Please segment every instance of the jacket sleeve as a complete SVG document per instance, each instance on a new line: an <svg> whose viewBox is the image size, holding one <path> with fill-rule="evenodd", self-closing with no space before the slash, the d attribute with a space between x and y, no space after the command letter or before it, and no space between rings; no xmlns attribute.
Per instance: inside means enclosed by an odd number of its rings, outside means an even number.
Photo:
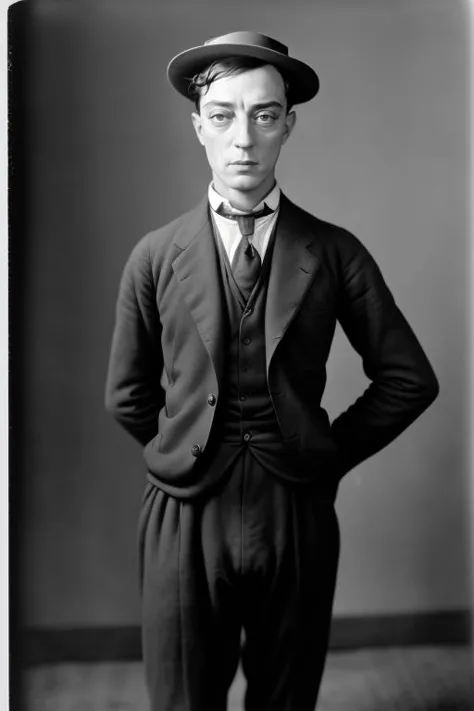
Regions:
<svg viewBox="0 0 474 711"><path fill-rule="evenodd" d="M340 250L342 281L338 304L338 319L352 346L361 357L364 372L371 382L361 396L344 412L332 422L331 432L341 459L342 475L361 462L382 449L404 431L437 398L439 386L436 376L416 336L397 306L375 261L359 240L347 232L346 237Z"/></svg>
<svg viewBox="0 0 474 711"><path fill-rule="evenodd" d="M153 283L147 238L143 238L136 246L127 262L121 279L116 309L116 316L106 384L105 401L106 408L126 430L144 446L148 442L158 433L158 414L165 401L164 391L160 384L163 362L161 347L161 327L156 302L156 290Z"/></svg>

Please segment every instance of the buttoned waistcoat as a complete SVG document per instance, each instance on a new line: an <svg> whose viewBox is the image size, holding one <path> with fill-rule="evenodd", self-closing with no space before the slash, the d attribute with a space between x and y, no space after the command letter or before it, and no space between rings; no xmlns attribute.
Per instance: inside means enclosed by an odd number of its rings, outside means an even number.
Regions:
<svg viewBox="0 0 474 711"><path fill-rule="evenodd" d="M374 259L358 238L344 229L308 214L282 194L272 258L265 312L265 350L268 387L284 443L306 461L326 462L338 478L391 442L427 408L439 393L438 381L420 343L396 303ZM163 484L199 492L201 471L196 465L196 453L205 452L218 402L224 367L224 310L216 252L207 196L196 208L142 238L133 250L124 269L119 290L106 389L106 407L143 446L147 468ZM332 422L320 404L326 383L326 365L337 321L361 358L364 371L371 382L358 399Z"/></svg>

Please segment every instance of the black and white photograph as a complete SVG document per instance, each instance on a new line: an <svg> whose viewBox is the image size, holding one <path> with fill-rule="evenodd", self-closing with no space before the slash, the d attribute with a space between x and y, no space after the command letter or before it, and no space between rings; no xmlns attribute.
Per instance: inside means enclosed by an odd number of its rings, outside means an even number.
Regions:
<svg viewBox="0 0 474 711"><path fill-rule="evenodd" d="M10 709L23 711L469 711L474 708L472 630L474 485L471 481L470 137L470 4L459 0L206 0L20 0L7 8L8 96L9 667Z"/></svg>

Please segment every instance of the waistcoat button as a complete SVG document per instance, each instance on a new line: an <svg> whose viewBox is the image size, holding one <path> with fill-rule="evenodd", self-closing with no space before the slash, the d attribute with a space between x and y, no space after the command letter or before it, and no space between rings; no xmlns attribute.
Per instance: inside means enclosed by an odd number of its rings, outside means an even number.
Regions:
<svg viewBox="0 0 474 711"><path fill-rule="evenodd" d="M214 394L212 394L212 393L208 395L207 402L210 406L215 406L216 402L216 398Z"/></svg>
<svg viewBox="0 0 474 711"><path fill-rule="evenodd" d="M194 457L198 457L202 452L202 449L200 445L196 444L194 445L193 445L191 449L191 453Z"/></svg>
<svg viewBox="0 0 474 711"><path fill-rule="evenodd" d="M250 344L252 339L249 337L248 337L244 339L243 342L245 345L249 345Z"/></svg>
<svg viewBox="0 0 474 711"><path fill-rule="evenodd" d="M244 434L243 438L245 442L249 442L251 440L252 436L251 434L247 432L247 433Z"/></svg>

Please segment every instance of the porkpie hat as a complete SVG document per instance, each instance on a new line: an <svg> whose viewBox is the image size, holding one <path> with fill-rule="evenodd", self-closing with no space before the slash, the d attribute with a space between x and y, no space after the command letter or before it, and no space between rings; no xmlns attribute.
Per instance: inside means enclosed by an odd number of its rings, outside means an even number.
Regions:
<svg viewBox="0 0 474 711"><path fill-rule="evenodd" d="M280 70L290 83L292 103L303 103L312 99L319 90L319 80L317 75L311 67L301 61L289 56L288 47L274 39L253 31L239 31L208 39L204 44L184 51L174 57L170 62L167 68L167 77L174 88L181 94L189 99L193 98L189 92L189 83L193 76L203 70L216 60L222 59L233 56L256 58L274 66Z"/></svg>

